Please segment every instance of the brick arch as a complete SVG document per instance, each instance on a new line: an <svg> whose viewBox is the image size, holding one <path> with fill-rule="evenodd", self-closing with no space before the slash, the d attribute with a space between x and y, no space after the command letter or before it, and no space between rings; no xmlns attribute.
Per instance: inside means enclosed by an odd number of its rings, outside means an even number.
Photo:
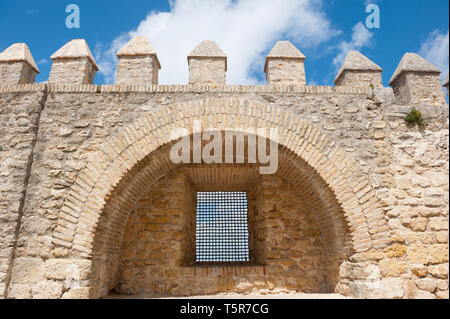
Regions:
<svg viewBox="0 0 450 319"><path fill-rule="evenodd" d="M316 199L312 201L323 208L324 216L318 216L328 240L355 253L385 247L390 241L390 234L370 182L360 171L356 162L316 127L303 120L296 114L280 107L235 99L207 99L166 106L160 108L123 129L103 144L98 151L92 154L88 163L73 185L64 204L54 236L54 244L71 248L71 258L84 258L107 261L103 258L119 250L121 234L129 213L140 196L140 191L177 166L170 162L168 155L172 141L169 132L178 127L192 128L192 120L201 120L203 128L213 127L221 130L245 127L277 127L279 132L280 158L280 174L294 186L299 188ZM104 274L115 267L114 263L104 262L92 264L91 297L103 296L108 288L109 278L104 278ZM312 203L311 210L318 209Z"/></svg>

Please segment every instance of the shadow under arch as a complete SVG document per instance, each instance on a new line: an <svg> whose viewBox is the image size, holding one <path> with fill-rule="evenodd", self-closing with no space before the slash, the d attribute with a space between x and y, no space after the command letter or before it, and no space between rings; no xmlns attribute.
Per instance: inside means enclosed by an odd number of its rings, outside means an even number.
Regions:
<svg viewBox="0 0 450 319"><path fill-rule="evenodd" d="M78 217L73 237L67 239L71 246L71 258L91 258L90 298L102 297L109 291L117 264L116 257L120 249L121 237L130 212L145 190L145 188L178 166L170 161L169 151L176 140L171 140L171 131L179 127L192 128L192 120L200 120L205 128L213 127L223 131L246 127L277 127L279 136L279 169L277 174L293 186L308 199L309 210L322 213L316 218L324 241L328 243L327 248L337 253L352 254L386 246L390 240L390 234L381 227L384 221L367 218L379 211L377 200L368 179L362 175L354 161L316 127L304 121L295 114L280 107L268 106L242 100L213 99L189 102L160 108L152 114L137 121L111 138L94 154L84 170L79 175L60 217L64 220L64 214Z"/></svg>

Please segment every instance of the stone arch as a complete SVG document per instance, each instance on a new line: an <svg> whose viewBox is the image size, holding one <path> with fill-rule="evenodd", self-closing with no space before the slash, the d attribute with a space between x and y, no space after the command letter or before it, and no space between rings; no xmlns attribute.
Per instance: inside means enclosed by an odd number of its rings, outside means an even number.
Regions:
<svg viewBox="0 0 450 319"><path fill-rule="evenodd" d="M357 163L315 126L308 123L292 112L277 106L236 99L205 99L161 107L122 130L105 142L98 151L90 155L90 160L73 185L63 206L54 236L54 244L70 248L70 258L91 259L90 297L104 296L108 289L108 279L103 278L101 274L114 268L114 264L94 262L120 249L120 239L128 214L141 194L141 190L175 167L167 155L171 145L171 131L179 127L192 128L192 120L200 120L205 128L212 127L222 130L246 127L278 127L281 164L279 171L293 186L300 187L312 197L311 209L315 210L320 206L325 213L317 217L327 240L337 246L330 249L345 250L355 253L386 247L390 241L390 234L369 179L358 168Z"/></svg>

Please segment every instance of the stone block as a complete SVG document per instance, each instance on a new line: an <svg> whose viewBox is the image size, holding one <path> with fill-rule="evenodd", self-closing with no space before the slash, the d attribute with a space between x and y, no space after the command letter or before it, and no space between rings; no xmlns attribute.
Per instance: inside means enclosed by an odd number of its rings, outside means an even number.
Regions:
<svg viewBox="0 0 450 319"><path fill-rule="evenodd" d="M50 281L41 281L32 286L31 290L32 298L35 299L57 299L61 298L63 291L63 284L62 282Z"/></svg>
<svg viewBox="0 0 450 319"><path fill-rule="evenodd" d="M335 79L334 83L338 86L345 86L355 88L371 88L373 89L382 87L382 69L377 65L359 52L355 51L349 51ZM377 94L381 94L379 90Z"/></svg>
<svg viewBox="0 0 450 319"><path fill-rule="evenodd" d="M203 41L188 55L189 73L189 85L223 86L226 84L227 56L217 44L213 41Z"/></svg>
<svg viewBox="0 0 450 319"><path fill-rule="evenodd" d="M23 257L19 257L14 260L12 275L12 280L11 278L12 283L33 283L44 280L44 262L41 258Z"/></svg>
<svg viewBox="0 0 450 319"><path fill-rule="evenodd" d="M156 53L148 39L144 37L136 37L129 41L117 54L118 60L116 79L116 84L131 85L158 85L158 76L161 66Z"/></svg>
<svg viewBox="0 0 450 319"><path fill-rule="evenodd" d="M39 74L39 70L28 47L25 43L17 43L12 45L2 52L0 54L0 85L7 85L30 84L34 83L35 81L36 74Z"/></svg>
<svg viewBox="0 0 450 319"><path fill-rule="evenodd" d="M95 75L98 70L98 67L85 40L81 39L75 39L66 44L51 56L53 62L48 81L49 84L93 84Z"/></svg>
<svg viewBox="0 0 450 319"><path fill-rule="evenodd" d="M393 87L396 98L396 102L403 105L418 106L424 105L441 106L446 106L446 102L444 92L441 85L440 75L441 71L436 67L415 53L405 53L389 83Z"/></svg>
<svg viewBox="0 0 450 319"><path fill-rule="evenodd" d="M90 260L76 259L50 259L45 262L45 267L43 273L46 279L61 280L65 280L69 277L75 280L86 280L90 274L91 270L91 266L92 262Z"/></svg>
<svg viewBox="0 0 450 319"><path fill-rule="evenodd" d="M267 57L264 71L266 74L267 85L302 85L306 86L306 79L304 62L306 58L294 45L288 41L278 41Z"/></svg>

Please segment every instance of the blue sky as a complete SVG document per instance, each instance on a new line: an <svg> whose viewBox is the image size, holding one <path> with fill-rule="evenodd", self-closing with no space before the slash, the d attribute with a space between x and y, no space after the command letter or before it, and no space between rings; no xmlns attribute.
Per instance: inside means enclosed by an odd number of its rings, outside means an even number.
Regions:
<svg viewBox="0 0 450 319"><path fill-rule="evenodd" d="M202 40L215 40L228 55L228 84L265 84L263 69L265 56L278 40L291 40L306 56L307 82L312 85L331 85L343 58L349 49L355 49L363 53L384 69L383 81L386 86L404 52L417 52L442 69L444 78L448 71L449 0L326 0L178 0L169 2L161 0L105 1L86 1L38 0L20 1L0 0L0 52L15 42L24 42L28 44L41 72L35 81L42 82L47 80L51 65L50 55L73 38L86 39L101 69L97 74L95 84L114 83L115 63L115 54L133 35L143 35L149 38L157 52L163 68L160 73L161 84L185 84L188 80L186 55ZM381 29L366 29L365 22L367 15L365 8L368 3L376 3L381 9ZM78 4L81 12L81 29L68 29L65 25L67 14L64 9L71 3Z"/></svg>

